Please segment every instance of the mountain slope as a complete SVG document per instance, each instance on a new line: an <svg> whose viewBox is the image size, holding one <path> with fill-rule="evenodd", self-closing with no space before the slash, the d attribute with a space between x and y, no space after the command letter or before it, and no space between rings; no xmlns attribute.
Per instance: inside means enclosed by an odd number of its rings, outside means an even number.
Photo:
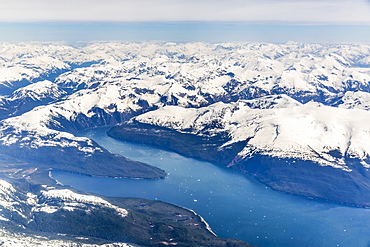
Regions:
<svg viewBox="0 0 370 247"><path fill-rule="evenodd" d="M370 105L370 44L306 44L290 42L283 44L253 43L223 43L219 44L197 43L144 42L140 43L97 42L71 45L59 43L0 43L0 169L9 178L22 179L35 184L44 184L51 179L41 173L48 169L57 169L97 176L124 177L153 179L164 178L167 174L163 170L110 153L92 140L77 135L80 130L98 127L114 127L108 132L112 137L152 144L190 156L218 163L250 174L275 189L291 193L365 207L369 206L369 130L366 124L370 119L368 110ZM14 222L23 223L31 217L38 217L38 223L28 223L29 230L39 232L43 221L51 230L68 212L70 225L80 225L79 230L99 238L98 232L72 220L81 218L82 209L90 208L94 213L87 224L106 219L119 229L137 229L134 223L117 222L114 210L106 204L99 206L73 201L58 197L47 189L40 187L31 191L22 187L23 192L5 192L3 205L9 214L4 214L1 222L18 232L25 230ZM149 237L161 232L168 233L167 225L163 223L143 234ZM31 206L27 201L27 193L32 193L41 201ZM103 199L120 208L123 199ZM136 216L144 221L153 210L140 214L134 208ZM210 238L220 245L241 243ZM75 195L64 188L54 188L63 190L63 194ZM181 235L184 228L175 228L175 233ZM154 213L161 214L160 204ZM13 212L8 208L15 205ZM112 235L109 241L116 241ZM79 207L70 211L72 206Z"/></svg>
<svg viewBox="0 0 370 247"><path fill-rule="evenodd" d="M206 222L199 216L189 210L161 202L132 198L105 198L95 195L84 194L59 185L39 185L31 184L22 179L7 181L0 178L0 226L6 229L0 232L0 239L5 238L5 244L18 244L24 246L65 246L107 246L164 246L168 245L189 246L232 246L253 246L244 242L232 239L221 239L214 235Z"/></svg>
<svg viewBox="0 0 370 247"><path fill-rule="evenodd" d="M32 162L33 166L66 170L93 175L150 178L165 177L164 171L110 154L93 141L76 136L79 130L121 124L133 117L137 123L166 128L161 132L165 137L145 141L160 145L168 138L174 138L180 130L183 137L197 147L197 152L185 142L178 144L186 155L193 153L196 157L222 163L228 166L255 173L248 165L259 156L284 160L294 166L291 160L313 163L303 167L328 168L344 172L342 177L359 172L361 178L353 184L362 184L367 192L366 173L368 161L367 128L360 123L368 119L367 112L355 109L367 109L370 75L367 61L370 54L370 45L303 44L291 42L286 44L230 43L219 44L193 43L180 44L147 42L139 43L107 43L101 42L72 47L54 44L3 44L1 56L4 63L3 68L14 78L24 78L23 69L43 70L50 74L58 67L61 72L51 82L43 81L41 72L34 74L35 83L13 91L10 95L2 97L3 120L0 124L1 151L6 159L20 159L24 162ZM275 176L271 173L260 176L260 180L284 191L303 194L293 186L278 187L276 180L270 182L268 178ZM141 133L127 131L125 139L138 140ZM330 198L325 194L308 195L344 202L341 198ZM348 200L344 203L363 205L368 203ZM165 148L175 149L176 140ZM13 70L16 65L23 70ZM265 166L264 160L258 167Z"/></svg>
<svg viewBox="0 0 370 247"><path fill-rule="evenodd" d="M133 140L156 145L189 156L219 163L251 174L276 189L298 194L362 206L369 206L368 198L370 185L368 181L369 176L370 148L368 141L370 137L370 130L366 123L370 122L370 113L362 110L351 110L332 107L313 102L301 104L286 96L279 96L227 104L217 103L207 107L197 109L168 106L141 115L121 126L113 127L107 134L113 137L125 140ZM336 185L339 180L341 185Z"/></svg>

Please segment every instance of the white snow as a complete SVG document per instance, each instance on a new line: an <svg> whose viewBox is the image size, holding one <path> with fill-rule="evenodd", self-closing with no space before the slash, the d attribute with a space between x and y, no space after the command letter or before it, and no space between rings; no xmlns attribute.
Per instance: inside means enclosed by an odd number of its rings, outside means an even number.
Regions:
<svg viewBox="0 0 370 247"><path fill-rule="evenodd" d="M65 210L69 211L82 210L89 212L93 209L98 209L106 208L114 210L118 216L125 217L128 215L128 211L113 204L97 196L80 194L67 189L58 189L51 187L44 186L44 190L41 191L39 196L29 192L26 194L16 189L8 182L4 180L0 180L0 204L1 212L10 212L10 214L16 213L29 222L32 221L32 214L26 213L23 208L29 208L29 211L33 213L38 212L42 212L52 214L60 210ZM9 220L5 214L0 215L0 220L5 221Z"/></svg>
<svg viewBox="0 0 370 247"><path fill-rule="evenodd" d="M28 97L35 101L45 98L57 99L66 94L67 93L63 90L59 89L57 85L51 82L52 81L44 80L46 81L41 81L29 85L14 91L10 97L9 98L10 102L11 101Z"/></svg>
<svg viewBox="0 0 370 247"><path fill-rule="evenodd" d="M96 196L79 194L70 190L66 189L51 189L53 190L41 191L42 196L46 198L50 198L54 199L58 198L63 200L64 202L62 207L59 207L69 211L73 211L73 209L81 207L85 204L89 204L97 206L100 206L113 209L122 217L127 217L128 213L126 209L120 208L99 197ZM43 211L49 213L53 213L59 209L58 207L45 205L46 206L42 205L35 210L39 211Z"/></svg>
<svg viewBox="0 0 370 247"><path fill-rule="evenodd" d="M338 106L339 108L354 109L360 109L369 110L370 108L370 93L357 91L359 92L347 91L342 98L343 103L342 103Z"/></svg>
<svg viewBox="0 0 370 247"><path fill-rule="evenodd" d="M60 240L50 239L43 237L35 235L18 233L12 233L4 229L0 229L0 241L4 247L63 247L61 246L70 247L132 247L134 246L126 243L122 243L100 244L85 244L78 241L74 242L70 240Z"/></svg>
<svg viewBox="0 0 370 247"><path fill-rule="evenodd" d="M246 43L222 43L218 44L196 43L145 42L139 43L97 42L74 48L61 43L0 43L0 86L19 88L9 95L0 96L0 111L9 108L8 103L30 99L37 101L45 99L56 100L52 104L37 107L21 115L0 121L0 144L36 149L43 146L74 147L88 155L103 151L89 139L54 129L63 127L59 119L74 123L78 117L97 118L102 119L99 113L92 111L98 108L105 113L127 117L152 107L160 109L137 116L135 120L199 135L227 132L231 139L226 145L243 140L250 140L238 156L244 158L252 157L255 153L281 158L290 158L314 161L323 166L331 166L349 172L351 168L345 164L344 156L359 159L364 168L369 168L370 142L370 111L370 44L306 44L291 42L284 44ZM104 207L112 209L122 217L126 217L128 212L99 197L79 194L67 189L63 190L45 186L41 194L47 203L41 203L37 195L29 193L20 198L10 183L0 179L0 207L28 219L29 215L19 210L19 204L27 205L32 213L39 212L52 213L62 210L73 211ZM1 230L0 238L4 246L58 246L66 242L11 235ZM323 96L331 106L310 102L303 104L306 96ZM53 81L46 81L44 77L68 69ZM223 100L228 102L230 96L245 99L232 103L209 103ZM89 66L73 69L71 65L79 65L93 63ZM47 200L57 200L58 204L48 205ZM6 215L0 215L0 220L7 221ZM297 95L296 101L287 95ZM101 126L112 125L102 121ZM74 92L67 96L69 90Z"/></svg>
<svg viewBox="0 0 370 247"><path fill-rule="evenodd" d="M370 113L362 110L351 110L325 106L321 104L312 102L303 105L291 100L290 104L284 103L281 107L266 109L251 109L248 105L252 101L241 101L229 104L217 103L208 107L196 109L183 108L176 106L167 106L155 111L143 114L135 118L139 122L148 123L181 131L191 129L194 134L202 134L203 126L216 120L223 128L206 129L212 133L223 131L229 133L231 140L224 145L244 140L250 139L245 148L239 155L243 157L251 156L255 153L282 158L294 158L315 161L322 165L328 165L345 170L349 170L345 163L344 158L332 156L329 152L335 150L339 151L342 156L346 155L363 160L370 157L370 128L367 124L370 120Z"/></svg>
<svg viewBox="0 0 370 247"><path fill-rule="evenodd" d="M368 121L368 113L356 109L369 109L370 99L367 92L359 92L362 87L366 91L370 81L370 69L366 68L370 52L370 45L362 44L306 44L291 42L284 44L246 43L222 43L218 44L196 43L177 44L167 42L117 43L98 42L75 48L60 44L20 43L0 43L0 81L9 86L23 78L32 84L16 90L9 99L20 99L28 97L38 100L48 97L61 100L55 103L38 107L19 116L0 121L0 142L4 145L16 145L33 148L44 146L74 147L90 155L101 150L88 139L75 136L69 133L51 129L51 125L62 127L56 119L62 117L67 121L74 122L78 116L99 117L92 109L98 108L108 114L118 114L129 116L144 109L142 105L161 108L157 111L140 116L136 119L182 131L191 127L194 134L202 134L204 127L216 118L220 127L211 130L215 133L227 131L232 138L231 142L252 138L240 155L245 156L257 152L278 157L293 157L305 159L313 159L323 165L330 165L347 169L342 158L332 156L328 152L333 150L365 160L370 149L366 141L368 130L360 121ZM327 99L338 97L338 109L309 103L304 105L283 94L279 99L274 96L262 97L276 91L292 95L310 96L324 94ZM69 63L97 63L90 66L71 70L60 75L54 82L44 81L33 82L42 74L49 74L62 69L71 69ZM217 103L208 107L198 108L229 95L255 99L241 101L231 104ZM64 99L64 89L77 90ZM178 105L162 107L167 103Z"/></svg>
<svg viewBox="0 0 370 247"><path fill-rule="evenodd" d="M58 189L51 187L44 186L44 189L40 191L39 195L34 194L29 192L25 193L17 189L8 182L4 180L0 180L0 221L9 221L9 215L18 214L28 222L32 222L33 218L32 214L35 213L42 212L52 214L60 210L72 211L79 210L90 212L94 209L99 210L103 208L114 210L119 217L125 217L129 214L126 209L119 207L97 196L80 194L67 189Z"/></svg>

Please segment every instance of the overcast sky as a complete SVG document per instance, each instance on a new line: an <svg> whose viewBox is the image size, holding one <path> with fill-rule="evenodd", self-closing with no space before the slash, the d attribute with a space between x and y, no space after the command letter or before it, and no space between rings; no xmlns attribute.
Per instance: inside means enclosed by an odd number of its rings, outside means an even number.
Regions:
<svg viewBox="0 0 370 247"><path fill-rule="evenodd" d="M349 24L370 23L370 0L364 0L10 0L1 4L0 21L10 22L47 21L131 21L232 21L275 22L273 21L304 23Z"/></svg>
<svg viewBox="0 0 370 247"><path fill-rule="evenodd" d="M273 26L283 28L292 27L291 32L299 32L296 26L300 26L303 33L307 26L316 26L320 32L330 32L330 28L324 31L323 26L342 27L337 32L338 36L343 30L343 26L353 26L358 33L350 35L359 36L358 41L370 42L370 37L366 41L366 34L361 30L369 30L370 24L370 0L10 0L0 5L0 40L11 40L34 39L34 34L44 35L46 39L52 39L51 35L54 35L54 39L63 39L63 35L70 37L76 35L82 38L83 32L92 39L102 39L105 35L110 38L137 37L133 39L181 39L181 37L174 37L174 32L181 28L189 32L195 28L198 35L207 31L207 23L216 32L223 30L238 39L235 35L238 31L255 35L264 36L253 29L257 25L270 27L273 32ZM92 35L92 30L96 30L96 36ZM144 36L152 31L152 35ZM218 29L216 23L221 24ZM226 34L218 33L224 37ZM152 23L152 28L147 27ZM72 30L77 30L75 35ZM241 39L248 38L244 35ZM197 22L203 25L197 26ZM112 35L116 31L116 36ZM142 32L140 36L137 32ZM60 30L51 30L56 28Z"/></svg>

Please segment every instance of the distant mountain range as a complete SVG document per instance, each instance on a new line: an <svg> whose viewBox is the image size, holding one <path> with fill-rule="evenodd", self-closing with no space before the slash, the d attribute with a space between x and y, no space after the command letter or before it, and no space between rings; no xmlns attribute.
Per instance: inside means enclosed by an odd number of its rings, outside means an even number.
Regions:
<svg viewBox="0 0 370 247"><path fill-rule="evenodd" d="M250 174L277 190L351 205L368 207L370 192L369 172L370 164L370 112L370 44L306 44L290 42L283 44L253 43L187 43L181 44L154 42L132 43L117 43L101 42L72 46L60 44L26 43L0 43L0 159L7 169L58 169L91 175L156 179L166 177L165 171L155 167L112 154L90 139L76 136L79 130L91 128L113 126L108 135L116 138L152 144L189 156L218 163Z"/></svg>

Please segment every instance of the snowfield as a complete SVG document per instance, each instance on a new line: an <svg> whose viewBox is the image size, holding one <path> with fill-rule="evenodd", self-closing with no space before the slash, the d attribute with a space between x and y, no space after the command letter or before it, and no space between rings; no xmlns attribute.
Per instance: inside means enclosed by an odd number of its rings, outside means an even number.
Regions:
<svg viewBox="0 0 370 247"><path fill-rule="evenodd" d="M329 167L351 174L358 172L366 177L370 163L370 128L367 124L370 120L370 65L370 44L307 44L291 42L283 44L253 43L190 43L178 44L166 42L119 43L97 42L72 47L65 44L19 43L0 43L0 144L7 156L12 154L14 149L24 151L51 148L54 157L68 148L74 150L77 160L107 152L88 138L75 136L78 131L88 128L114 126L130 120L197 136L213 136L223 133L230 138L218 148L222 150L230 144L245 141L245 145L227 166L234 167L257 156L300 161L310 161L310 167ZM292 163L286 162L286 167L293 167Z"/></svg>
<svg viewBox="0 0 370 247"><path fill-rule="evenodd" d="M369 169L369 165L364 161L369 158L370 145L368 141L370 137L370 129L367 124L370 120L370 113L362 110L351 110L332 107L313 102L301 104L291 99L291 104L285 105L281 109L278 103L269 109L254 109L248 106L249 101L240 101L228 104L217 103L207 107L195 109L175 106L169 106L135 117L136 121L163 127L172 128L182 132L190 130L195 134L200 135L205 131L213 133L226 132L230 135L231 139L226 145L240 141L248 140L248 145L237 155L243 158L252 157L254 153L282 158L291 158L314 161L321 165L326 165L350 171L343 158L348 157L363 160L363 165ZM216 128L212 129L208 127L212 122ZM335 154L331 155L335 150Z"/></svg>
<svg viewBox="0 0 370 247"><path fill-rule="evenodd" d="M44 186L44 189L38 194L28 193L24 194L16 189L15 189L13 185L6 181L0 179L0 207L2 207L1 211L8 210L7 214L15 213L26 219L32 219L32 212L37 212L54 213L59 210L69 210L67 211L81 210L90 211L99 208L106 208L114 210L119 217L126 217L128 214L127 210L118 207L101 198L96 196L79 194L68 189L58 189L51 187ZM12 220L7 218L3 212L1 220L7 221ZM27 210L22 209L22 205L29 208L29 214L23 213Z"/></svg>
<svg viewBox="0 0 370 247"><path fill-rule="evenodd" d="M10 183L4 180L0 180L0 221L8 222L15 224L14 222L23 223L16 226L22 229L27 229L39 215L36 215L42 213L53 214L59 211L71 211L90 212L94 210L101 210L105 208L109 210L113 210L118 217L125 217L129 214L126 209L118 207L101 198L96 196L79 194L68 189L59 189L49 186L45 186L36 194L29 192L25 192L15 187ZM105 245L83 244L76 238L75 242L68 240L55 240L45 237L28 234L16 233L2 229L0 232L0 238L3 246L84 246L88 247L99 246L108 246L117 247L130 246L132 245L121 243L117 243Z"/></svg>
<svg viewBox="0 0 370 247"><path fill-rule="evenodd" d="M133 247L133 245L128 244L124 243L102 244L84 244L77 241L76 242L70 241L64 240L66 241L60 240L48 239L44 237L35 235L17 234L8 232L2 229L0 231L0 239L2 246L7 247L15 247L13 246L19 247L59 247Z"/></svg>

